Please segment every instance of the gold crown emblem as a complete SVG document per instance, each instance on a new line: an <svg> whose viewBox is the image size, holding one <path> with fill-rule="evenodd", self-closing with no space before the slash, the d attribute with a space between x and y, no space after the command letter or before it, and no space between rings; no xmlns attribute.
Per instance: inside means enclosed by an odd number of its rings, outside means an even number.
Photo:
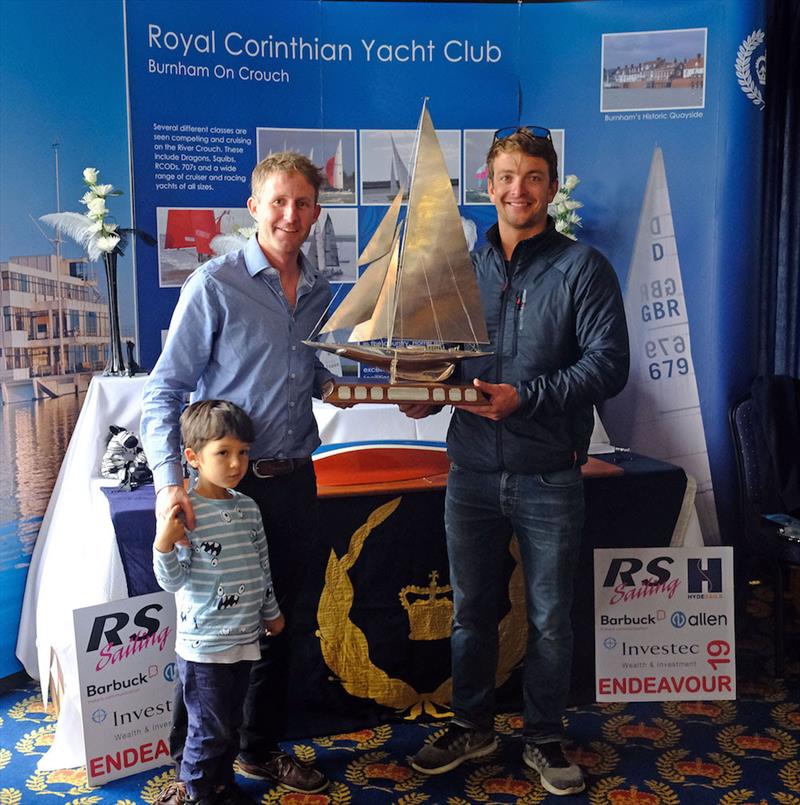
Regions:
<svg viewBox="0 0 800 805"><path fill-rule="evenodd" d="M402 606L407 611L410 627L409 639L414 640L436 640L450 637L453 608L452 600L446 596L453 591L451 585L437 586L438 571L433 571L429 574L430 584L426 587L411 585L402 588L399 595Z"/></svg>

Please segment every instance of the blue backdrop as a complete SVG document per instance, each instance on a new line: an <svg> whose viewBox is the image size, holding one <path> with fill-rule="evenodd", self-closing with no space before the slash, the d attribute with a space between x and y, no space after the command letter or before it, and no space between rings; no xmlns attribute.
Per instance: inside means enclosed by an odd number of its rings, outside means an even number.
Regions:
<svg viewBox="0 0 800 805"><path fill-rule="evenodd" d="M345 130L363 180L370 169L370 155L361 147L369 130L413 130L425 95L437 130L459 131L465 149L470 132L526 122L560 130L564 172L581 177L576 196L585 204L579 237L607 254L625 287L650 163L656 145L663 149L691 333L694 364L723 534L733 512L733 477L726 418L729 401L748 384L752 371L757 211L762 110L743 90L736 66L743 41L762 24L763 2L599 2L512 5L314 2L303 0L274 4L195 2L191 6L153 0L127 4L126 13L135 225L166 236L166 208L244 208L250 170L273 137L258 151L258 128L283 129L290 148L299 129ZM177 297L177 287L163 287L166 274L155 249L139 248L136 261L140 348L144 365L154 364ZM697 58L701 56L702 87L668 91L608 90L622 68ZM366 184L347 205L358 219L358 246L363 248L383 209L368 203ZM491 205L462 204L463 216L476 221L479 239L495 215ZM212 153L214 134L234 138L241 152ZM474 163L460 160L459 188L474 181Z"/></svg>

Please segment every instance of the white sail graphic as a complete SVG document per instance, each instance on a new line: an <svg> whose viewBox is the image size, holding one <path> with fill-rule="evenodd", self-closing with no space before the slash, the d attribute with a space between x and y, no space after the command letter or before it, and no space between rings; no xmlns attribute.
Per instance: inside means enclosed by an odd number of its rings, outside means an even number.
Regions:
<svg viewBox="0 0 800 805"><path fill-rule="evenodd" d="M395 196L398 186L402 186L406 188L410 188L409 174L408 169L401 157L393 137L390 133L390 139L392 150L392 159L390 169L390 195Z"/></svg>
<svg viewBox="0 0 800 805"><path fill-rule="evenodd" d="M611 428L613 440L637 452L680 465L697 483L696 505L705 544L719 544L719 533L707 449L692 355L689 324L662 151L656 146L652 159L625 295L625 308L630 333L631 365L629 381L623 393L607 404L604 417Z"/></svg>
<svg viewBox="0 0 800 805"><path fill-rule="evenodd" d="M312 267L320 270L322 276L329 279L344 273L340 266L339 253L334 226L330 216L327 212L323 211L320 216L308 240L309 246L307 257Z"/></svg>

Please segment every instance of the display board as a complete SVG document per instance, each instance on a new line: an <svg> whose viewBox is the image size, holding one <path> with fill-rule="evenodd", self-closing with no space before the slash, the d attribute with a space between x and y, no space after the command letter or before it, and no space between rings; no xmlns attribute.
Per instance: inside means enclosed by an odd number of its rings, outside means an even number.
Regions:
<svg viewBox="0 0 800 805"><path fill-rule="evenodd" d="M750 315L747 293L732 299L726 288L748 288L754 247L747 235L755 225L754 210L739 202L743 159L729 160L731 132L742 155L758 153L764 74L763 34L758 27L762 2L627 2L524 4L330 2L305 0L272 4L195 2L189 15L182 4L150 0L125 6L136 226L158 234L158 248L137 250L139 342L144 365L156 361L182 279L215 251L215 237L235 235L249 222L245 209L252 166L267 154L287 148L304 152L324 169L323 213L305 248L334 285L339 302L357 276L355 261L389 204L392 188L404 180L422 100L427 97L469 239L480 245L495 215L488 196L485 155L495 129L520 123L550 127L559 157L561 178L574 173L582 180L572 194L584 204L578 236L603 251L615 267L631 301L641 295L641 281L628 286L628 275L650 275L635 251L641 210L654 202L645 193L656 148L669 179L669 228L676 256L669 269L681 293L681 355L672 356L675 383L659 363L660 383L652 383L650 322L633 318L633 387L677 400L672 385L684 384L696 413L690 418L654 416L646 435L660 432L658 457L685 464L697 476L706 541L717 541L709 461L728 442L723 416L727 377L749 369L734 357L746 338L741 325ZM625 427L633 403L628 399L609 412L612 442L647 453L652 449ZM755 180L758 163L748 159L744 171ZM629 302L629 316L642 306Z"/></svg>
<svg viewBox="0 0 800 805"><path fill-rule="evenodd" d="M660 701L736 699L733 561L733 549L729 547L693 548L597 549L594 553L596 696L597 702Z"/></svg>
<svg viewBox="0 0 800 805"><path fill-rule="evenodd" d="M173 594L157 592L74 610L75 642L88 784L93 786L170 763L168 738L172 719L172 703L177 675L174 650L176 614Z"/></svg>

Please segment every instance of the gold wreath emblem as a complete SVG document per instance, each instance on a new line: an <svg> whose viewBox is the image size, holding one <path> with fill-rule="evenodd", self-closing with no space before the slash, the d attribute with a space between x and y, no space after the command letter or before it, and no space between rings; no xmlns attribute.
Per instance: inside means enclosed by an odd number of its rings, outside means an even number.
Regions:
<svg viewBox="0 0 800 805"><path fill-rule="evenodd" d="M570 761L585 769L591 774L596 776L607 775L618 766L620 759L619 755L614 747L601 741L592 741L588 748L578 747L566 750L566 755Z"/></svg>
<svg viewBox="0 0 800 805"><path fill-rule="evenodd" d="M625 788L625 777L611 777L599 781L591 789L589 793L589 800L592 805L642 805L679 805L680 800L677 794L666 784L653 780L647 780L643 781L647 790L642 790L637 784L632 784Z"/></svg>
<svg viewBox="0 0 800 805"><path fill-rule="evenodd" d="M18 752L25 755L44 754L52 745L55 735L55 724L50 724L39 728L23 735L17 742L15 746Z"/></svg>
<svg viewBox="0 0 800 805"><path fill-rule="evenodd" d="M796 793L800 794L800 760L794 760L786 764L779 772L779 777L787 788Z"/></svg>
<svg viewBox="0 0 800 805"><path fill-rule="evenodd" d="M312 794L289 791L284 786L279 786L266 793L260 801L261 805L349 805L351 801L351 793L345 784L338 782L332 782L328 789L323 793Z"/></svg>
<svg viewBox="0 0 800 805"><path fill-rule="evenodd" d="M70 769L50 771L37 771L26 780L26 787L37 794L48 794L62 797L89 794L92 790L87 781L85 767L80 767L75 769Z"/></svg>
<svg viewBox="0 0 800 805"><path fill-rule="evenodd" d="M18 722L25 721L30 721L39 724L46 722L55 722L57 718L51 701L49 708L44 707L40 694L36 694L25 698L18 702L8 710L8 717ZM0 718L0 726L2 726L2 721Z"/></svg>
<svg viewBox="0 0 800 805"><path fill-rule="evenodd" d="M672 750L665 753L656 760L656 766L661 776L672 782L699 785L706 787L730 788L740 780L742 773L741 767L730 758L720 753L712 752L708 754L708 760L704 760L698 756L691 760L687 760L690 754L690 750Z"/></svg>
<svg viewBox="0 0 800 805"><path fill-rule="evenodd" d="M403 498L397 497L380 506L368 515L367 521L353 533L346 553L339 559L332 549L326 569L325 581L318 607L318 635L324 660L349 694L359 698L370 699L383 706L402 711L410 709L409 719L427 712L438 717L444 715L437 705L450 701L452 692L452 678L448 678L432 691L419 693L403 680L391 677L371 661L367 637L349 618L355 594L348 573L358 560L368 536L395 512ZM508 591L511 608L499 626L500 645L496 682L498 686L507 680L512 670L522 660L527 637L524 590L519 552L516 540L511 540L510 551L515 560Z"/></svg>
<svg viewBox="0 0 800 805"><path fill-rule="evenodd" d="M720 748L730 754L740 757L763 757L765 753L778 760L787 760L797 756L798 742L786 731L773 728L766 728L763 733L749 734L745 725L734 725L725 728L718 733L717 738Z"/></svg>
<svg viewBox="0 0 800 805"><path fill-rule="evenodd" d="M736 707L734 702L730 701L669 701L661 703L663 711L670 719L721 724L731 723L736 715Z"/></svg>
<svg viewBox="0 0 800 805"><path fill-rule="evenodd" d="M392 729L390 725L384 724L373 728L368 728L348 733L343 733L328 737L322 737L315 740L316 744L329 750L364 751L377 748L385 744L392 736Z"/></svg>
<svg viewBox="0 0 800 805"><path fill-rule="evenodd" d="M465 781L465 792L469 798L469 802L496 802L498 797L515 797L513 801L519 805L535 805L543 800L547 795L538 782L538 776L527 770L523 770L523 780L509 775L502 777L503 765L489 764L468 775Z"/></svg>
<svg viewBox="0 0 800 805"><path fill-rule="evenodd" d="M779 726L783 727L788 730L800 730L800 705L792 702L778 705L769 712L771 716Z"/></svg>
<svg viewBox="0 0 800 805"><path fill-rule="evenodd" d="M610 719L603 725L602 730L606 738L615 743L626 743L642 745L651 745L658 748L665 748L675 745L680 740L681 734L680 730L674 722L666 719L657 718L653 719L650 726L644 721L634 722L634 715L620 715Z"/></svg>
<svg viewBox="0 0 800 805"><path fill-rule="evenodd" d="M370 788L390 792L404 792L420 787L425 780L425 776L415 771L409 766L400 764L390 760L388 752L374 751L364 753L362 756L348 764L345 773L347 780L361 788ZM383 786L372 781L382 781Z"/></svg>

